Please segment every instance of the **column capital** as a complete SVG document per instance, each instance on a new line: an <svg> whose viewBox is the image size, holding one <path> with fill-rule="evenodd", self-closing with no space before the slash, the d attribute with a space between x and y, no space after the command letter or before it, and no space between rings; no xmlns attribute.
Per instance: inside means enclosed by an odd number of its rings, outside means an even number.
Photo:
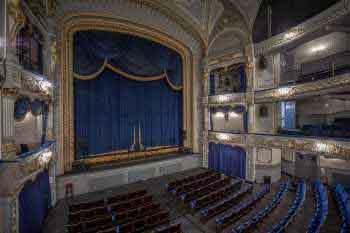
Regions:
<svg viewBox="0 0 350 233"><path fill-rule="evenodd" d="M19 93L19 89L17 88L3 88L2 95L4 97L17 97Z"/></svg>

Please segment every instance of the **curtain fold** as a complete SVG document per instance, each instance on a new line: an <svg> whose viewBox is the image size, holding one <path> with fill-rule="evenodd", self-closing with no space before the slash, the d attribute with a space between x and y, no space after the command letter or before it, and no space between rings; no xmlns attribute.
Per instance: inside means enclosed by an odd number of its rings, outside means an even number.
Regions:
<svg viewBox="0 0 350 233"><path fill-rule="evenodd" d="M41 233L45 218L47 216L49 208L51 207L51 195L49 179L48 171L44 170L41 174L39 174L34 182L27 182L24 186L19 195L19 233Z"/></svg>
<svg viewBox="0 0 350 233"><path fill-rule="evenodd" d="M209 145L208 164L209 168L223 173L228 176L245 178L246 163L246 153L244 149L239 147L233 147L229 145L218 144L211 142Z"/></svg>
<svg viewBox="0 0 350 233"><path fill-rule="evenodd" d="M164 46L152 41L143 38L120 33L93 30L91 31L79 31L74 36L74 75L76 79L86 80L98 78L105 69L109 69L125 78L141 81L152 81L164 79L171 88L177 91L182 90L182 60L180 55L174 51Z"/></svg>
<svg viewBox="0 0 350 233"><path fill-rule="evenodd" d="M146 147L167 146L178 146L182 145L182 114L183 110L182 105L182 92L172 91L165 85L162 80L157 82L140 82L123 78L123 77L109 70L106 70L102 73L100 78L87 81L79 80L74 80L75 117L76 159L81 159L91 155L96 155L118 150L127 150L132 143L134 127L138 138L138 128L140 127L142 142Z"/></svg>

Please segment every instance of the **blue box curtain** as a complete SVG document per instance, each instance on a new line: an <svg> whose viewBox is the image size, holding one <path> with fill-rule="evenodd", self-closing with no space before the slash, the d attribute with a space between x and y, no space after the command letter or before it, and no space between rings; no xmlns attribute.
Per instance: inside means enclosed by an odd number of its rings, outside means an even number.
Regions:
<svg viewBox="0 0 350 233"><path fill-rule="evenodd" d="M208 164L209 168L223 173L228 176L245 178L246 164L246 153L244 149L240 147L233 147L229 145L219 144L212 142L209 145Z"/></svg>
<svg viewBox="0 0 350 233"><path fill-rule="evenodd" d="M37 176L34 182L28 181L24 186L19 195L19 233L41 233L45 218L47 216L49 208L51 207L51 195L48 171L45 170Z"/></svg>
<svg viewBox="0 0 350 233"><path fill-rule="evenodd" d="M113 151L128 149L133 139L133 130L135 126L137 137L139 124L141 128L142 143L148 148L162 146L182 146L183 110L182 75L182 59L178 53L160 44L138 37L120 33L101 31L80 31L74 35L74 91L76 159L81 159L91 155L96 155Z"/></svg>

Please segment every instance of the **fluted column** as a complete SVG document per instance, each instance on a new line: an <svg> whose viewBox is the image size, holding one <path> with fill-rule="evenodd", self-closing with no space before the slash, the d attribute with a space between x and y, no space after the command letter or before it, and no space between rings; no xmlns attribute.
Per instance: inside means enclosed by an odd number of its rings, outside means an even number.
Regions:
<svg viewBox="0 0 350 233"><path fill-rule="evenodd" d="M2 115L1 113L2 131L2 135L1 140L2 144L1 151L1 155L2 159L11 159L15 157L16 155L16 151L14 139L14 125L15 121L14 116L14 105L16 100L16 96L18 91L17 89L13 89L5 88L2 92L1 99Z"/></svg>
<svg viewBox="0 0 350 233"><path fill-rule="evenodd" d="M204 72L203 85L203 111L204 117L203 115L204 120L203 133L203 167L208 168L208 135L209 115L208 103L209 85L209 79L210 71L207 69L206 68Z"/></svg>

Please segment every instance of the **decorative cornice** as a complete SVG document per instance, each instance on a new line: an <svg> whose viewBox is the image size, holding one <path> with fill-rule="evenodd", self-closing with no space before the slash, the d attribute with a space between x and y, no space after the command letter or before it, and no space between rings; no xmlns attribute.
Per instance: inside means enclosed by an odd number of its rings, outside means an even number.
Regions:
<svg viewBox="0 0 350 233"><path fill-rule="evenodd" d="M279 88L262 91L255 92L255 102L259 103L264 102L276 102L305 95L309 96L314 94L317 95L320 91L324 91L330 89L341 87L342 88L350 85L350 74L345 74L337 76L317 81L285 87L281 87Z"/></svg>
<svg viewBox="0 0 350 233"><path fill-rule="evenodd" d="M221 95L211 96L208 97L208 104L211 106L220 106L229 105L244 104L251 103L252 101L252 93L248 92L244 93L240 93L230 94Z"/></svg>
<svg viewBox="0 0 350 233"><path fill-rule="evenodd" d="M312 33L321 29L325 26L334 22L341 17L349 13L350 10L346 4L346 0L342 0L325 11L312 18L297 26L292 28L284 33L281 33L255 45L255 56L258 56L262 54L268 53L272 51L280 48Z"/></svg>
<svg viewBox="0 0 350 233"><path fill-rule="evenodd" d="M2 89L2 96L10 97L14 97L18 96L19 90L18 88L6 88Z"/></svg>
<svg viewBox="0 0 350 233"><path fill-rule="evenodd" d="M266 135L244 134L233 134L225 133L209 132L209 142L213 142L234 145L238 145L245 144L246 147L257 147L270 148L287 149L300 152L313 153L317 153L318 155L322 155L328 158L335 158L345 160L350 160L350 142L338 141L335 139L315 139L299 137L294 137L276 136Z"/></svg>

